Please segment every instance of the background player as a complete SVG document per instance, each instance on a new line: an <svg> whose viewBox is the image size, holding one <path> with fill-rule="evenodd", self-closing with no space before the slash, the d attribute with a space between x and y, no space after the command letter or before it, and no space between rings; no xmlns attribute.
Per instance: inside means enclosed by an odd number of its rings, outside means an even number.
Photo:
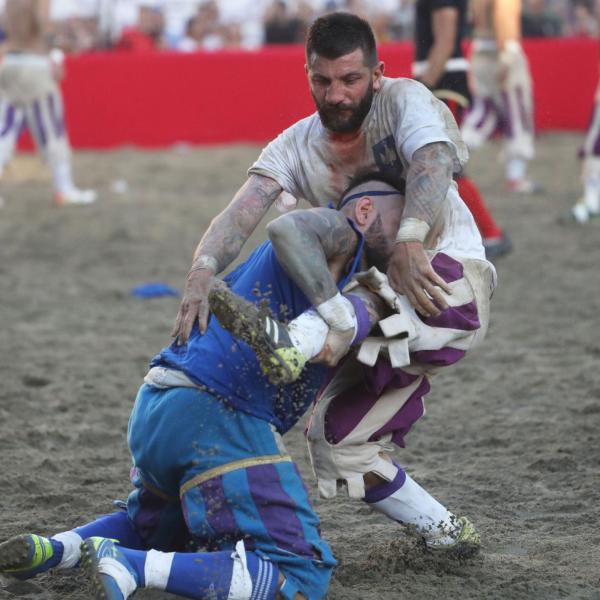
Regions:
<svg viewBox="0 0 600 600"><path fill-rule="evenodd" d="M594 109L587 132L585 140L580 152L583 160L582 170L583 194L571 209L569 213L562 221L574 221L580 223L586 223L600 217L600 84L596 92ZM598 32L600 32L600 0L596 0L596 18L598 22Z"/></svg>
<svg viewBox="0 0 600 600"><path fill-rule="evenodd" d="M541 187L529 178L527 172L528 163L534 156L534 131L532 85L527 59L521 47L521 0L472 0L471 9L473 32L471 67L471 80L473 95L473 106L463 122L461 131L465 141L470 148L480 147L500 126L504 139L505 178L508 190L525 194L539 192Z"/></svg>
<svg viewBox="0 0 600 600"><path fill-rule="evenodd" d="M49 0L6 0L4 18L6 36L0 66L0 174L11 158L22 127L25 122L52 173L56 204L90 204L96 200L96 191L78 189L72 179L70 148L67 135L61 91L57 83L63 76L63 59L59 51L47 52L47 40L49 17Z"/></svg>
<svg viewBox="0 0 600 600"><path fill-rule="evenodd" d="M433 91L434 95L444 101L450 108L459 126L462 121L463 113L470 105L471 97L468 87L467 75L468 63L463 53L462 44L466 29L467 11L467 0L417 0L416 5L415 34L415 62L413 66L413 76ZM456 176L459 193L472 213L482 236L487 258L492 259L511 251L512 242L496 223L485 204L479 190L472 180L462 173Z"/></svg>

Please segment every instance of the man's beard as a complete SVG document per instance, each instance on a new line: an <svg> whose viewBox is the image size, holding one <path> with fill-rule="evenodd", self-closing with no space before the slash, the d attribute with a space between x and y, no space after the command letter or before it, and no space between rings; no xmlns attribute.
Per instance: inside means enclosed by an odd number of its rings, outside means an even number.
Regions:
<svg viewBox="0 0 600 600"><path fill-rule="evenodd" d="M324 103L320 105L313 96L322 124L330 131L337 133L349 133L358 130L370 110L374 94L372 80L365 94L356 107L342 104L340 105L327 105ZM349 116L342 115L341 111L352 111Z"/></svg>

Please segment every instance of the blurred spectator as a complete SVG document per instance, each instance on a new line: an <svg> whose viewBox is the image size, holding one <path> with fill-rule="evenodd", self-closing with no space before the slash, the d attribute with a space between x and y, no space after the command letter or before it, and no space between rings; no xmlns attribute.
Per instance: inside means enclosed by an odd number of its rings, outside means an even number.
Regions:
<svg viewBox="0 0 600 600"><path fill-rule="evenodd" d="M120 39L116 45L117 50L140 52L150 51L160 49L165 46L164 35L164 17L159 7L153 4L139 4L137 25L133 27L125 28L122 33Z"/></svg>
<svg viewBox="0 0 600 600"><path fill-rule="evenodd" d="M265 15L264 28L264 44L285 44L302 43L305 37L306 25L296 14L291 13L287 4L284 0L275 0L268 8Z"/></svg>
<svg viewBox="0 0 600 600"><path fill-rule="evenodd" d="M188 20L186 31L186 35L177 46L179 50L189 52L199 50L207 50L212 51L221 49L230 44L228 33L228 28L224 27L220 22L220 18L219 8L215 0L207 0L202 3L198 9L197 14Z"/></svg>
<svg viewBox="0 0 600 600"><path fill-rule="evenodd" d="M523 37L547 37L560 36L562 33L562 24L561 20L557 14L547 9L546 4L544 0L526 0L523 4L523 8L521 21Z"/></svg>
<svg viewBox="0 0 600 600"><path fill-rule="evenodd" d="M576 37L594 38L598 37L598 21L594 14L593 5L590 0L574 0L571 7L572 11L571 21L569 29L569 35Z"/></svg>

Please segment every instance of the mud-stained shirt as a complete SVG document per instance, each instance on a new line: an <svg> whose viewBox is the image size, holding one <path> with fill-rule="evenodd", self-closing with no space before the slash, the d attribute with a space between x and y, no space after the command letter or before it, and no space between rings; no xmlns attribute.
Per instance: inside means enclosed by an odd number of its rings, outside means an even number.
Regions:
<svg viewBox="0 0 600 600"><path fill-rule="evenodd" d="M383 78L381 89L375 93L371 108L359 131L351 135L333 134L324 127L317 113L303 119L284 131L263 150L259 158L249 170L249 174L256 174L273 178L287 192L297 199L303 199L314 206L324 206L336 202L352 178L358 173L365 170L394 173L405 177L414 152L427 144L438 142L447 143L453 150L456 174L461 171L468 158L468 152L450 110L423 85L413 80L404 78ZM444 207L443 226L438 250L461 256L483 258L484 254L481 238L470 213L458 195L456 186L452 184Z"/></svg>

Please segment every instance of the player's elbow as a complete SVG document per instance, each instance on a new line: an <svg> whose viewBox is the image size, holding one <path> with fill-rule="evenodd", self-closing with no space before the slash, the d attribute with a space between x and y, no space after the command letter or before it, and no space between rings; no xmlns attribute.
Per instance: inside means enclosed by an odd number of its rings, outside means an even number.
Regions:
<svg viewBox="0 0 600 600"><path fill-rule="evenodd" d="M268 224L266 228L267 234L272 243L276 245L282 241L289 239L292 232L295 228L295 221L292 213L283 215L275 219Z"/></svg>

